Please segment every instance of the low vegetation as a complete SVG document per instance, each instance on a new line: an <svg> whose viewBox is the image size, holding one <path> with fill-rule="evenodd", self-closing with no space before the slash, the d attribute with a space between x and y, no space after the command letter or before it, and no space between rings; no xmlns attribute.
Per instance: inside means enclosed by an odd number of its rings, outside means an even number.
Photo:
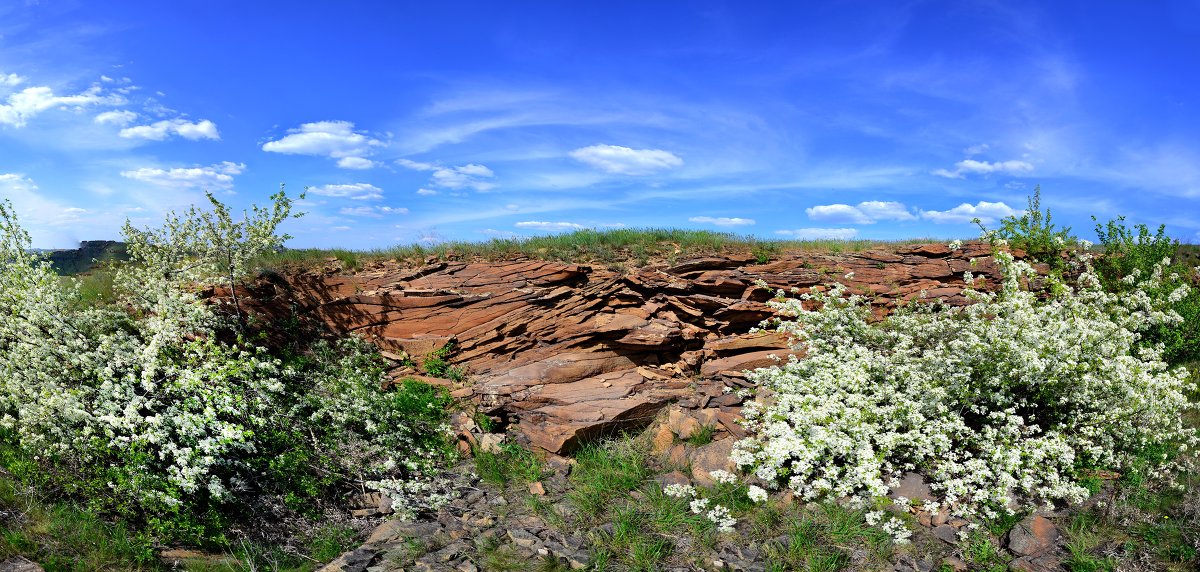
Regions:
<svg viewBox="0 0 1200 572"><path fill-rule="evenodd" d="M288 249L265 254L255 261L259 266L269 268L292 267L311 268L335 259L344 269L353 270L375 262L392 261L420 265L432 260L496 261L523 258L579 263L643 266L653 261L669 262L694 256L726 254L751 254L759 263L766 263L783 252L797 250L832 252L856 252L884 245L929 242L916 239L902 241L846 240L772 241L726 233L699 230L642 228L637 229L581 230L574 232L517 239L495 239L484 242L442 242L426 246L418 244L366 251L339 249Z"/></svg>

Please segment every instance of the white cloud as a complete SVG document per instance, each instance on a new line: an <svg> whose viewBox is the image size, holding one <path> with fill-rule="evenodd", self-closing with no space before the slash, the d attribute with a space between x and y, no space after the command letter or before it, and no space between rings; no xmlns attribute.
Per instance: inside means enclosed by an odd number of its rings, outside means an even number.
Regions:
<svg viewBox="0 0 1200 572"><path fill-rule="evenodd" d="M352 227L346 226L334 226L329 228L329 230L341 232L352 230Z"/></svg>
<svg viewBox="0 0 1200 572"><path fill-rule="evenodd" d="M582 225L568 222L527 221L526 221L522 221L515 224L517 228L540 230L547 231L557 231L578 230L586 228Z"/></svg>
<svg viewBox="0 0 1200 572"><path fill-rule="evenodd" d="M67 246L77 242L79 238L76 234L80 232L82 227L89 223L96 224L98 215L103 218L101 213L93 213L82 208L69 206L43 196L39 191L38 185L31 179L21 173L0 173L0 197L11 200L23 226L31 233L35 246Z"/></svg>
<svg viewBox="0 0 1200 572"><path fill-rule="evenodd" d="M981 174L1004 173L1016 175L1029 172L1034 169L1033 165L1025 161L1015 160L993 162L965 159L956 163L953 171L945 169L935 169L931 174L947 178L963 179L966 174Z"/></svg>
<svg viewBox="0 0 1200 572"><path fill-rule="evenodd" d="M479 233L500 239L515 239L520 237L520 234L509 231L505 231L488 228L478 231Z"/></svg>
<svg viewBox="0 0 1200 572"><path fill-rule="evenodd" d="M200 188L210 190L227 190L233 187L233 176L240 174L245 170L245 165L226 161L205 167L163 169L155 168L142 168L130 171L122 171L120 176L160 186L169 187Z"/></svg>
<svg viewBox="0 0 1200 572"><path fill-rule="evenodd" d="M494 177L494 173L486 166L475 164L470 164L462 166L449 168L438 168L433 171L430 182L435 186L451 189L471 188L478 191L485 192L496 188L495 184L481 179Z"/></svg>
<svg viewBox="0 0 1200 572"><path fill-rule="evenodd" d="M982 144L970 146L964 149L963 152L966 155L970 156L982 154L990 149L990 145L986 143L982 143Z"/></svg>
<svg viewBox="0 0 1200 572"><path fill-rule="evenodd" d="M0 85L10 87L14 87L24 82L25 78L14 73L7 74L0 74Z"/></svg>
<svg viewBox="0 0 1200 572"><path fill-rule="evenodd" d="M980 201L974 205L965 203L946 211L921 211L921 218L940 224L967 223L978 217L984 224L990 224L1001 218L1018 215L1022 212L1014 209L1002 202L994 202Z"/></svg>
<svg viewBox="0 0 1200 572"><path fill-rule="evenodd" d="M698 216L687 219L692 222L711 224L718 226L733 226L754 225L756 220L752 219L735 217L719 217Z"/></svg>
<svg viewBox="0 0 1200 572"><path fill-rule="evenodd" d="M842 222L854 224L870 224L874 222L872 219L855 207L847 204L833 204L829 205L819 205L812 207L806 209L806 213L811 220L823 220L835 222Z"/></svg>
<svg viewBox="0 0 1200 572"><path fill-rule="evenodd" d="M866 201L858 203L857 207L859 210L875 221L882 220L915 220L916 218L907 208L903 203L892 201Z"/></svg>
<svg viewBox="0 0 1200 572"><path fill-rule="evenodd" d="M157 141L163 141L173 134L189 140L197 140L202 139L219 140L220 136L215 123L209 120L204 120L197 122L191 122L184 119L177 118L175 119L158 121L151 124L124 128L119 131L120 137L131 139L141 139Z"/></svg>
<svg viewBox="0 0 1200 572"><path fill-rule="evenodd" d="M31 118L48 110L61 108L80 110L87 106L104 105L120 105L125 103L125 99L118 95L105 95L99 85L95 85L75 95L57 96L51 88L46 86L30 87L7 96L6 103L0 104L0 123L19 128L24 127Z"/></svg>
<svg viewBox="0 0 1200 572"><path fill-rule="evenodd" d="M802 240L830 239L841 240L847 240L855 238L858 234L858 229L852 228L802 228L791 230L781 230L775 231L775 234L786 237Z"/></svg>
<svg viewBox="0 0 1200 572"><path fill-rule="evenodd" d="M843 204L819 205L805 209L809 219L839 223L858 224L872 224L880 220L915 220L916 218L903 203L891 201L864 201L855 206Z"/></svg>
<svg viewBox="0 0 1200 572"><path fill-rule="evenodd" d="M353 183L349 184L330 184L317 187L311 187L306 190L317 195L342 198L348 198L354 200L370 200L381 199L383 196L383 190L369 183Z"/></svg>
<svg viewBox="0 0 1200 572"><path fill-rule="evenodd" d="M414 161L402 158L395 161L396 163L410 169L420 171L428 171L436 169L438 167L433 164Z"/></svg>
<svg viewBox="0 0 1200 572"><path fill-rule="evenodd" d="M406 159L398 159L396 163L407 168L418 171L432 171L430 185L436 187L455 190L467 188L482 192L488 191L496 188L496 184L486 180L494 178L495 174L490 168L480 164L470 164L452 167L444 167L433 164L413 161ZM432 189L420 189L417 194L430 195L438 193Z"/></svg>
<svg viewBox="0 0 1200 572"><path fill-rule="evenodd" d="M347 169L362 170L369 169L377 166L377 163L371 160L359 157L343 157L337 161L338 167Z"/></svg>
<svg viewBox="0 0 1200 572"><path fill-rule="evenodd" d="M375 148L384 146L385 143L364 133L355 131L353 122L346 121L320 121L302 124L299 128L289 130L289 134L277 140L268 142L262 145L262 151L278 153L317 156L323 156L338 160L339 167L353 169L369 168L375 164L365 158L373 153Z"/></svg>
<svg viewBox="0 0 1200 572"><path fill-rule="evenodd" d="M684 160L669 151L655 149L635 149L621 146L600 144L574 150L569 153L571 157L594 168L611 173L629 175L646 175L659 171L680 167Z"/></svg>
<svg viewBox="0 0 1200 572"><path fill-rule="evenodd" d="M365 206L363 207L349 207L341 208L338 212L343 215L354 216L377 218L381 218L385 215L398 214L403 215L409 213L409 209L401 207L375 206Z"/></svg>
<svg viewBox="0 0 1200 572"><path fill-rule="evenodd" d="M125 110L117 110L115 111L106 111L98 114L94 117L93 121L98 124L110 124L120 126L125 126L137 119L138 115L136 112Z"/></svg>
<svg viewBox="0 0 1200 572"><path fill-rule="evenodd" d="M439 195L438 191L425 188L421 188L416 191L416 195L425 196L430 196Z"/></svg>

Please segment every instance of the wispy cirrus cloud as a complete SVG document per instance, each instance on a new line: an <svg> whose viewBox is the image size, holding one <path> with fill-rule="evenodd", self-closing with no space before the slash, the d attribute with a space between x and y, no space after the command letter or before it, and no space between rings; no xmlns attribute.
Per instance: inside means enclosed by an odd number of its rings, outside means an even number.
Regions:
<svg viewBox="0 0 1200 572"><path fill-rule="evenodd" d="M992 162L969 159L965 159L956 163L954 171L940 168L930 172L937 176L954 179L961 179L970 174L1001 174L1020 175L1032 172L1035 168L1031 163L1020 160L1013 160Z"/></svg>
<svg viewBox="0 0 1200 572"><path fill-rule="evenodd" d="M339 214L358 217L382 218L386 215L404 215L409 214L409 209L402 207L376 206L364 206L360 207L345 207L338 210Z"/></svg>
<svg viewBox="0 0 1200 572"><path fill-rule="evenodd" d="M589 166L608 173L624 175L648 175L682 166L684 161L673 153L659 149L635 149L618 145L599 144L573 150L568 154L573 158Z"/></svg>
<svg viewBox="0 0 1200 572"><path fill-rule="evenodd" d="M329 184L316 187L310 187L306 190L313 194L330 197L341 198L347 198L353 200L375 200L383 198L383 190L377 186L367 183L350 183L348 184Z"/></svg>
<svg viewBox="0 0 1200 572"><path fill-rule="evenodd" d="M530 221L516 222L514 226L518 228L536 230L558 232L573 230L580 230L587 227L576 223L566 222Z"/></svg>
<svg viewBox="0 0 1200 572"><path fill-rule="evenodd" d="M721 227L738 226L750 226L756 223L755 219L736 217L721 217L695 216L688 219L691 222L706 224L710 224Z"/></svg>
<svg viewBox="0 0 1200 572"><path fill-rule="evenodd" d="M474 163L458 166L445 167L430 163L419 162L401 158L395 162L399 165L412 170L430 172L430 186L452 190L471 189L485 193L498 187L493 181L495 174L491 169L484 165ZM420 189L416 193L427 196L436 195L437 191L430 189Z"/></svg>
<svg viewBox="0 0 1200 572"><path fill-rule="evenodd" d="M139 117L138 113L127 110L114 110L99 113L93 119L93 123L104 125L114 125L124 127Z"/></svg>
<svg viewBox="0 0 1200 572"><path fill-rule="evenodd" d="M235 163L227 161L207 166L165 169L149 167L123 171L119 174L123 177L163 187L197 188L211 190L228 190L232 189L235 176L243 173L246 167L244 163Z"/></svg>
<svg viewBox="0 0 1200 572"><path fill-rule="evenodd" d="M858 234L858 229L852 228L799 228L801 229L781 230L774 231L776 235L799 240L813 240L824 239L847 240L855 238Z"/></svg>
<svg viewBox="0 0 1200 572"><path fill-rule="evenodd" d="M115 106L124 104L127 100L121 94L107 93L100 85L94 85L82 91L68 95L56 95L54 90L48 86L33 86L9 95L4 103L0 103L0 125L6 125L16 128L23 128L36 116L55 109L79 110L89 107L106 105ZM24 78L18 78L15 85L23 82Z"/></svg>
<svg viewBox="0 0 1200 572"><path fill-rule="evenodd" d="M0 173L0 197L12 201L23 226L30 230L35 245L48 244L63 246L72 246L79 238L76 233L88 225L99 225L116 222L111 219L111 213L97 212L67 204L46 196L33 179L22 173Z"/></svg>

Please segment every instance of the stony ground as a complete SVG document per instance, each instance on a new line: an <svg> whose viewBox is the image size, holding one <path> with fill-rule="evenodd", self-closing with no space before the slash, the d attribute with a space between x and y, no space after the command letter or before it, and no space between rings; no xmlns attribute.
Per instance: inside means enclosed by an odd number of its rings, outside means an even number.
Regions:
<svg viewBox="0 0 1200 572"><path fill-rule="evenodd" d="M916 530L912 544L895 546L887 535L864 524L862 513L832 503L804 506L786 494L776 494L765 504L731 502L739 521L733 532L719 533L687 509L686 504L661 493L668 484L690 484L720 496L722 486L711 479L708 471L731 468L726 460L735 435L708 424L712 409L675 406L668 408L647 430L634 437L624 436L584 450L575 458L552 456L540 460L511 441L520 437L516 432L499 441L498 435L475 433L483 448L454 471L460 497L434 514L412 521L384 520L362 546L341 556L322 570L353 572L388 572L404 570L742 570L873 570L918 571L985 569L1042 571L1059 570L1068 559L1067 540L1059 529L1070 519L1067 513L1035 513L1005 524L1003 530L944 516L913 513L904 516ZM906 477L892 494L914 499L933 498L919 474Z"/></svg>

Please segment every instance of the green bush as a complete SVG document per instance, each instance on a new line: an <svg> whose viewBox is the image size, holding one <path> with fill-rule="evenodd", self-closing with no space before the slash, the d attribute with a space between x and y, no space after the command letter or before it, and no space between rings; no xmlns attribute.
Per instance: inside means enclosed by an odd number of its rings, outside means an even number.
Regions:
<svg viewBox="0 0 1200 572"><path fill-rule="evenodd" d="M1162 271L1163 278L1160 286L1146 293L1154 299L1168 299L1183 286L1188 286L1187 293L1171 302L1172 309L1182 317L1180 322L1155 326L1144 333L1143 344L1160 344L1164 346L1163 356L1171 365L1200 360L1200 289L1195 270L1181 263L1182 255L1180 243L1165 234L1165 224L1152 233L1146 224L1138 224L1131 229L1124 224L1124 216L1102 224L1097 223L1095 230L1104 253L1093 263L1105 288L1113 292L1128 293L1134 290L1127 277L1147 276L1155 272L1155 266L1166 260L1172 260Z"/></svg>
<svg viewBox="0 0 1200 572"><path fill-rule="evenodd" d="M1037 186L1032 197L1028 197L1028 208L1019 216L1010 216L1000 220L1000 227L995 230L988 230L979 218L973 221L980 226L986 237L994 241L1002 241L1012 247L1024 250L1029 257L1036 261L1049 265L1052 271L1059 273L1066 267L1062 254L1065 248L1076 243L1076 239L1070 235L1070 228L1055 229L1049 208L1042 212L1040 204L1040 186Z"/></svg>

